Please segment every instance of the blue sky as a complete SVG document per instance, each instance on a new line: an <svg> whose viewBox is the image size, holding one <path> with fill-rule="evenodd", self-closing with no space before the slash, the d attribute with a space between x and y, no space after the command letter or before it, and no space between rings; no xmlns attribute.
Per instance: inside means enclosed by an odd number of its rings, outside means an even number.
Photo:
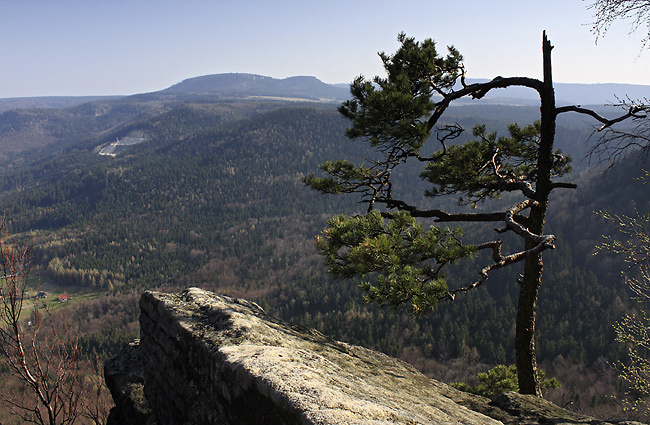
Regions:
<svg viewBox="0 0 650 425"><path fill-rule="evenodd" d="M592 1L570 0L444 0L300 1L220 0L0 0L0 98L37 96L135 94L163 89L184 79L200 75L231 72L253 73L279 78L297 75L312 75L328 83L348 83L360 74L371 76L383 73L377 51L393 52L397 47L396 35L402 31L418 39L433 38L441 50L453 43L464 56L469 78L491 78L497 75L541 77L541 36L545 28L554 46L554 79L558 82L650 84L650 51L641 51L641 34L629 35L629 23L619 21L597 45L589 25L594 16L586 7Z"/></svg>

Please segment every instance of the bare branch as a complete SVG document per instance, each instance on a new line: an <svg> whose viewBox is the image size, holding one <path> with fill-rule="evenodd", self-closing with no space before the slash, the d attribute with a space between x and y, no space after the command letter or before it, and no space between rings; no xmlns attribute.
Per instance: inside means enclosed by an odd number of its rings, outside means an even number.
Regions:
<svg viewBox="0 0 650 425"><path fill-rule="evenodd" d="M595 21L592 27L592 32L596 37L596 41L603 37L616 20L631 20L630 29L630 34L634 33L642 26L647 26L647 33L643 38L641 42L642 48L646 48L650 42L650 0L597 0L587 8L595 10Z"/></svg>
<svg viewBox="0 0 650 425"><path fill-rule="evenodd" d="M629 111L632 108L637 108L644 114L638 114L631 119L632 124L623 128L611 127L600 128L593 133L599 133L598 140L590 149L587 155L590 159L595 158L599 164L605 162L611 167L628 154L633 151L637 150L640 152L639 159L644 163L647 159L649 153L650 155L650 118L647 114L650 109L650 103L648 99L638 100L632 100L628 98L614 105Z"/></svg>
<svg viewBox="0 0 650 425"><path fill-rule="evenodd" d="M508 209L505 215L506 227L526 239L533 240L536 244L533 248L515 253L502 257L500 251L500 240L498 248L498 256L495 245L496 241L477 246L477 249L493 249L493 263L485 267L479 272L480 278L468 286L450 290L445 296L453 301L457 293L462 292L466 292L478 287L488 280L490 271L502 268L530 257L539 254L545 250L554 248L555 235L535 235L522 226L514 220L515 215L525 209L531 206L533 202L528 200L519 203Z"/></svg>
<svg viewBox="0 0 650 425"><path fill-rule="evenodd" d="M579 186L577 184L564 182L553 182L551 185L552 189L559 188L575 189Z"/></svg>
<svg viewBox="0 0 650 425"><path fill-rule="evenodd" d="M418 152L413 155L420 161L425 162L435 161L438 160L444 156L447 152L447 148L446 143L447 140L453 140L459 137L464 132L464 128L458 123L455 123L450 125L446 125L436 128L436 139L441 143L442 147L442 151L436 155L432 157L421 157ZM443 135L441 136L441 132Z"/></svg>
<svg viewBox="0 0 650 425"><path fill-rule="evenodd" d="M607 119L596 112L590 109L583 108L579 106L571 105L573 106L568 106L556 108L556 113L558 114L568 112L575 112L588 115L594 118L604 124L597 131L601 131L615 124L631 118L646 118L648 115L640 115L639 112L645 112L648 110L648 106L644 105L632 105L626 114L613 119Z"/></svg>
<svg viewBox="0 0 650 425"><path fill-rule="evenodd" d="M5 222L0 222L0 273L4 274L0 278L0 359L18 381L16 389L0 388L0 400L7 406L14 416L21 418L24 422L45 425L72 424L84 414L80 409L80 403L86 396L86 388L81 380L82 372L79 366L79 347L77 343L78 332L72 328L78 322L74 320L64 320L60 317L61 313L54 315L49 310L44 318L36 305L33 311L33 323L27 326L27 320L23 316L24 303L28 300L27 286L32 260L31 251L27 248L23 248L13 239L10 244Z"/></svg>
<svg viewBox="0 0 650 425"><path fill-rule="evenodd" d="M504 257L501 261L493 263L483 268L480 272L480 278L470 285L452 290L451 289L447 295L451 300L454 300L456 294L460 292L467 292L481 285L489 279L489 272L505 267L509 265L523 260L529 257L540 253L549 248L554 248L552 244L548 245L543 241L531 249L522 251Z"/></svg>
<svg viewBox="0 0 650 425"><path fill-rule="evenodd" d="M449 213L442 210L435 209L431 210L420 210L400 200L382 200L381 202L386 203L389 208L396 208L400 210L409 212L411 216L419 218L435 218L437 222L480 222L484 221L488 222L501 221L505 221L505 212L481 213ZM382 216L388 218L392 217L394 213L388 212L382 212Z"/></svg>

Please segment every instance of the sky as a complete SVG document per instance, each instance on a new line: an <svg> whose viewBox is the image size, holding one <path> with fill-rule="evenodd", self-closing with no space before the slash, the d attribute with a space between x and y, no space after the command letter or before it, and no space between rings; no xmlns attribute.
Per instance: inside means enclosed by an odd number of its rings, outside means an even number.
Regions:
<svg viewBox="0 0 650 425"><path fill-rule="evenodd" d="M384 74L377 52L393 53L398 47L397 36L401 31L419 40L434 38L441 53L451 44L463 54L468 77L522 76L541 78L541 33L545 29L553 45L554 81L569 83L615 83L650 84L650 50L641 50L642 33L630 34L630 22L618 21L598 43L590 30L594 12L587 8L592 0L359 0L273 0L102 0L0 0L0 98L46 96L124 95L161 90L190 77L222 73L249 73L281 78L299 75L314 76L327 83L349 83L360 74L369 77Z"/></svg>

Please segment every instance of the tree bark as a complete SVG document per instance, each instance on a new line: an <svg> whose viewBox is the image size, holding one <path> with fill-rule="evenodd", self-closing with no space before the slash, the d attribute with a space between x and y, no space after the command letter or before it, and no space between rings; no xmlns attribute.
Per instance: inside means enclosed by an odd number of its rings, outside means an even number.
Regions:
<svg viewBox="0 0 650 425"><path fill-rule="evenodd" d="M543 268L542 253L538 253L527 258L524 263L524 273L520 288L516 321L515 348L519 387L519 393L542 396L539 386L535 348L535 329L537 302ZM544 219L546 207L536 207L531 210L531 232L538 233L538 229L544 227ZM535 243L526 239L525 246L526 250L533 248Z"/></svg>
<svg viewBox="0 0 650 425"><path fill-rule="evenodd" d="M537 302L539 290L541 285L543 268L542 252L526 258L524 265L524 274L521 284L516 323L515 347L519 386L519 392L523 394L532 394L541 397L535 350L535 329ZM552 189L551 172L553 165L553 146L555 133L556 113L551 64L551 51L553 47L544 33L543 38L543 55L544 77L543 85L539 91L541 102L541 128L540 145L538 155L538 173L535 191L535 204L531 208L529 219L529 231L537 235L543 235L549 195ZM525 249L530 249L534 247L534 241L527 239L525 243Z"/></svg>

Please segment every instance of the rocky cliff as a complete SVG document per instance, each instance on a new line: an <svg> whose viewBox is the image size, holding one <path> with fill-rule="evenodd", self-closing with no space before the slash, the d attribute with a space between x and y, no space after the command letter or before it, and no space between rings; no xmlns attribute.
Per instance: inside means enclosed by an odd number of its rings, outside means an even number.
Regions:
<svg viewBox="0 0 650 425"><path fill-rule="evenodd" d="M118 357L106 365L106 379L118 406L111 412L110 424L266 424L549 424L575 423L607 424L595 419L577 415L537 398L508 393L497 397L494 401L464 393L424 376L408 364L376 352L332 340L316 331L289 325L270 317L256 304L213 294L195 287L177 294L146 292L141 296L141 339L124 348Z"/></svg>

